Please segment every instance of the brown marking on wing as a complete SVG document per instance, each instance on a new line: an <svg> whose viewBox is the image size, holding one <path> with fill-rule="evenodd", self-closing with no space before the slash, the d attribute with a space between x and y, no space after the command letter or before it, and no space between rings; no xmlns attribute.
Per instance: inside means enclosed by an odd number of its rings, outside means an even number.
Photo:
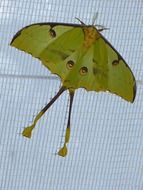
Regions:
<svg viewBox="0 0 143 190"><path fill-rule="evenodd" d="M75 63L73 62L75 61L70 60L66 62L68 63L66 65L68 69L72 69Z"/></svg>
<svg viewBox="0 0 143 190"><path fill-rule="evenodd" d="M51 28L49 31L51 37L54 38L56 37L56 33L55 30Z"/></svg>
<svg viewBox="0 0 143 190"><path fill-rule="evenodd" d="M86 75L88 72L88 68L86 67L81 67L79 72L80 72L81 75Z"/></svg>
<svg viewBox="0 0 143 190"><path fill-rule="evenodd" d="M119 64L119 60L113 60L112 64L113 66L117 66Z"/></svg>

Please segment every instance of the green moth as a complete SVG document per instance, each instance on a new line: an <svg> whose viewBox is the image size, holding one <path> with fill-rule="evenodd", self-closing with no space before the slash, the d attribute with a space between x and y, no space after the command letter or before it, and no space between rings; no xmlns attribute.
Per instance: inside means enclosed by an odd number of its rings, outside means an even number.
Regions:
<svg viewBox="0 0 143 190"><path fill-rule="evenodd" d="M59 150L58 155L63 156L63 157L67 155L67 143L69 142L70 134L70 122L72 105L74 96L75 90L79 88L83 88L89 91L107 91L115 94L121 97L126 101L133 102L135 98L136 92L136 83L135 78L131 70L125 61L122 57L110 43L105 39L101 33L104 28L100 29L93 25L85 25L82 21L81 24L52 23L38 23L27 26L23 28L18 32L16 33L11 42L10 45L16 48L26 52L30 54L34 57L40 59L41 63L46 67L54 74L58 75L60 77L62 86L59 90L57 94L53 98L37 115L32 125L25 128L21 135L30 138L33 130L37 122L46 111L65 90L69 90L70 100L69 113L64 143L63 147Z"/></svg>

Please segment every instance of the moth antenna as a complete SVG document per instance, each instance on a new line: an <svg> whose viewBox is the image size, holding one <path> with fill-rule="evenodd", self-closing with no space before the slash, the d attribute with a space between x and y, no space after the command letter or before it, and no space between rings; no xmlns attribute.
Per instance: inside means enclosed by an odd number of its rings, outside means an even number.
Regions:
<svg viewBox="0 0 143 190"><path fill-rule="evenodd" d="M106 28L105 26L97 24L95 24L95 20L96 21L98 17L98 13L97 11L93 17L92 21L92 25L99 28L98 30L99 32L104 30L108 30L110 28Z"/></svg>
<svg viewBox="0 0 143 190"><path fill-rule="evenodd" d="M57 99L66 89L63 87L61 87L57 94L53 97L47 105L37 114L32 124L32 125L27 127L23 130L22 135L28 138L31 138L32 132L32 131L35 127L35 126L38 121L50 107L55 101L56 99L57 101Z"/></svg>
<svg viewBox="0 0 143 190"><path fill-rule="evenodd" d="M83 25L87 25L79 19L80 18L75 17L75 19L76 19Z"/></svg>
<svg viewBox="0 0 143 190"><path fill-rule="evenodd" d="M102 28L97 30L100 32L104 30L109 30L111 28L107 28L103 26L102 27ZM96 26L97 26L97 25L96 24Z"/></svg>
<svg viewBox="0 0 143 190"><path fill-rule="evenodd" d="M92 25L95 25L95 21L97 20L98 16L98 12L96 12L92 19Z"/></svg>

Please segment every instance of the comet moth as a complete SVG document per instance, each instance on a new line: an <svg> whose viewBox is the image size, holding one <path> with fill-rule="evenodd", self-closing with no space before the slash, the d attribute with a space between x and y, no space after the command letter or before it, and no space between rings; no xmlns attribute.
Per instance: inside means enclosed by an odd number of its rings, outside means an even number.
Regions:
<svg viewBox="0 0 143 190"><path fill-rule="evenodd" d="M62 93L67 90L69 91L70 101L69 112L66 131L65 135L65 139L63 147L59 150L58 155L65 157L67 154L67 143L69 143L71 122L70 122L72 106L74 96L76 89L80 88L84 88L88 91L97 91L95 92L106 91L115 94L132 103L134 101L136 93L136 83L135 78L131 70L121 55L117 51L105 38L101 33L105 29L103 28L99 29L96 25L87 25L82 22L79 24L55 23L38 23L27 26L18 31L13 38L10 45L18 49L30 54L34 57L39 59L43 65L47 68L54 74L58 75L61 80L61 87L56 95L51 100L37 115L34 120L32 125L25 128L21 135L30 138L37 122L41 117L49 108Z"/></svg>

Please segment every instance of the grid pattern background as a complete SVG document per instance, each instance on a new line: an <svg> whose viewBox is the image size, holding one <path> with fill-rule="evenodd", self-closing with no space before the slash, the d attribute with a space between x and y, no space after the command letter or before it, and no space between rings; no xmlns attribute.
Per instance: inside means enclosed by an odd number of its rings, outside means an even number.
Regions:
<svg viewBox="0 0 143 190"><path fill-rule="evenodd" d="M122 0L118 1L112 0L27 0L0 0L0 7L0 109L0 132L1 136L0 141L0 190L78 190L82 189L87 190L91 189L98 190L143 190L143 62L143 0ZM123 56L131 68L137 80L137 93L135 103L131 104L112 94L106 93L87 92L83 89L77 90L73 104L71 138L68 146L69 152L67 158L62 158L54 154L63 143L63 137L65 130L67 120L68 100L68 93L64 93L54 104L38 123L33 133L32 139L26 139L20 134L24 127L30 124L38 111L55 95L59 88L60 84L60 80L52 74L35 59L29 55L8 46L14 34L23 27L32 23L41 22L55 22L78 23L75 17L79 18L84 22L88 24L92 24L92 19L98 11L97 23L110 28L102 33Z"/></svg>

